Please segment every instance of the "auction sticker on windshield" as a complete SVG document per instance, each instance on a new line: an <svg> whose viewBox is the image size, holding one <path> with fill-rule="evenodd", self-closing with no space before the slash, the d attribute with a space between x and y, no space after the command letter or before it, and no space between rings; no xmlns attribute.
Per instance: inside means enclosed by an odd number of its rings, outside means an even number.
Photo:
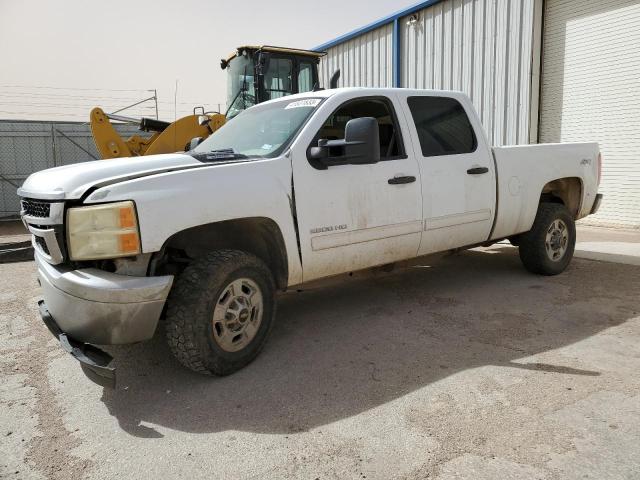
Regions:
<svg viewBox="0 0 640 480"><path fill-rule="evenodd" d="M295 101L288 104L285 108L286 109L305 107L315 107L320 103L321 99L315 98L311 98L313 99L307 99Z"/></svg>

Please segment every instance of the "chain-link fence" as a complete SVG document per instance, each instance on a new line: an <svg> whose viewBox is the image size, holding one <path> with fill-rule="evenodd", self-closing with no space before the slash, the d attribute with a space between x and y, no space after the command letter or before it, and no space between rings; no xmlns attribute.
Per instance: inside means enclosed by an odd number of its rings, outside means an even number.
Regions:
<svg viewBox="0 0 640 480"><path fill-rule="evenodd" d="M91 134L89 125L85 123L65 122L0 120L0 219L14 217L19 214L20 206L16 191L30 174L47 168L100 159ZM132 125L115 125L116 130L125 138L133 134L145 135Z"/></svg>

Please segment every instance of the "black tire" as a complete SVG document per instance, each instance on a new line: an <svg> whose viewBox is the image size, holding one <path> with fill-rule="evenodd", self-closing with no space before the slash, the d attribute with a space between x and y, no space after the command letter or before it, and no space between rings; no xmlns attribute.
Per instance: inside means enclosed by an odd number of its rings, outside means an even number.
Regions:
<svg viewBox="0 0 640 480"><path fill-rule="evenodd" d="M274 322L276 308L274 280L268 267L258 257L245 252L234 250L217 250L192 261L176 280L168 299L166 330L168 344L173 354L181 364L196 372L221 376L230 374L242 368L254 360L263 347ZM259 326L248 344L238 351L228 351L223 349L214 335L214 310L221 296L234 280L249 279L259 287L262 298L262 316Z"/></svg>
<svg viewBox="0 0 640 480"><path fill-rule="evenodd" d="M569 211L564 205L556 203L540 203L533 226L530 231L519 236L519 256L526 269L533 273L544 275L556 275L564 271L569 264L574 254L576 236L575 223ZM547 251L546 241L547 235L556 220L565 224L567 236L564 252L554 260Z"/></svg>

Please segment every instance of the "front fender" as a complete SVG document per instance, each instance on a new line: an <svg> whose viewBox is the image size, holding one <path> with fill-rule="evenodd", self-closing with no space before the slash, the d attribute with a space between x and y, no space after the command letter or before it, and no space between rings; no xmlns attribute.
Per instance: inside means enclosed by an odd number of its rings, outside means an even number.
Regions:
<svg viewBox="0 0 640 480"><path fill-rule="evenodd" d="M127 181L97 189L88 196L84 203L100 203L123 200L133 200L136 204L141 237L142 251L146 253L159 251L167 240L176 233L197 226L229 220L251 217L264 217L274 221L282 233L287 251L289 284L300 283L302 276L302 269L297 251L296 235L291 207L291 163L285 156L272 159L250 160L245 162L217 165L213 164L209 167L163 173Z"/></svg>

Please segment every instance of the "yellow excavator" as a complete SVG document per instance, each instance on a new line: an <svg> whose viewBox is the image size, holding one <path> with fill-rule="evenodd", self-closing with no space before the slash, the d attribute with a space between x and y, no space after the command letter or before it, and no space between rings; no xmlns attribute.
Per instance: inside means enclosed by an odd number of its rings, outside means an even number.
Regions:
<svg viewBox="0 0 640 480"><path fill-rule="evenodd" d="M116 114L109 114L99 107L94 108L90 114L91 131L98 151L103 159L148 155L181 151L209 136L226 122L245 109L262 102L292 94L310 91L319 88L318 61L326 53L306 50L269 46L241 46L229 57L221 60L221 68L227 72L227 111L223 114L219 112L205 112L201 106L202 113L185 116L173 122L167 122L151 118L138 119ZM116 132L111 120L120 122L138 125L142 132L153 132L150 137L134 135L125 140ZM338 72L332 78L332 87L336 85Z"/></svg>

